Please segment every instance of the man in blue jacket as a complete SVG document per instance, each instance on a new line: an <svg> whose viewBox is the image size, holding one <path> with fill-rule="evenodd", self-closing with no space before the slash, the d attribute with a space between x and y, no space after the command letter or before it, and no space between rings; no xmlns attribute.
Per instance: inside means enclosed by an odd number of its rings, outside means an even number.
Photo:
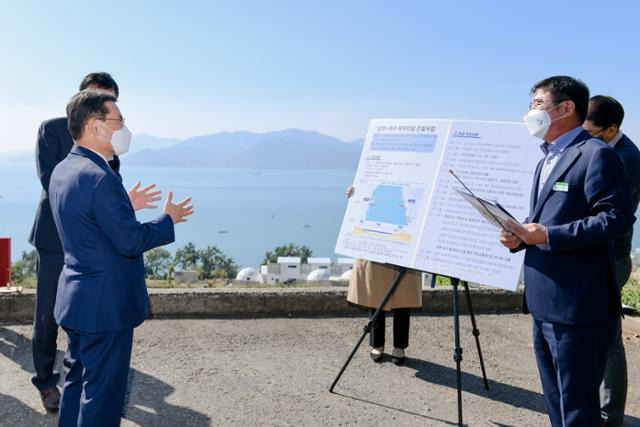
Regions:
<svg viewBox="0 0 640 427"><path fill-rule="evenodd" d="M584 128L594 136L602 140L612 147L619 156L624 166L627 182L631 189L633 200L633 208L635 213L640 201L640 151L633 141L619 130L624 117L624 110L621 104L613 97L599 95L591 98L589 102L589 108ZM622 426L627 392L627 366L622 337L621 322L618 318L614 339L609 350L604 378L600 390L601 412L604 427ZM620 290L626 284L631 274L632 266L630 255L632 247L633 227L613 241L616 265L616 277Z"/></svg>
<svg viewBox="0 0 640 427"><path fill-rule="evenodd" d="M32 382L39 391L46 412L54 412L58 410L60 394L56 385L59 380L59 374L54 371L58 330L53 314L58 281L63 265L63 252L51 211L48 191L51 175L55 166L67 156L74 144L67 127L67 117L61 117L44 121L39 128L36 147L36 159L37 171L42 187L41 195L32 229L28 241L36 248L38 256L37 273L37 288L32 341L32 353L35 372ZM103 72L95 72L85 76L80 84L80 90L89 89L98 89L119 97L119 87L110 74ZM136 210L148 207L155 207L151 203L160 199L157 192L151 191L153 184L138 192L139 183L130 190L129 195ZM119 174L120 162L118 156L113 156L107 160L111 168Z"/></svg>
<svg viewBox="0 0 640 427"><path fill-rule="evenodd" d="M535 172L531 198L530 214L523 225L509 224L510 232L501 232L500 241L512 251L524 249L525 310L532 314L533 344L547 408L553 426L600 427L599 387L603 377L607 353L621 310L619 288L616 281L612 240L628 231L634 220L631 198L620 159L612 149L582 128L588 109L589 91L585 84L569 76L556 76L542 80L532 88L533 99L525 121L531 134L545 140L541 147L544 155Z"/></svg>
<svg viewBox="0 0 640 427"><path fill-rule="evenodd" d="M168 194L163 214L154 221L140 224L136 219L133 207L119 176L107 163L107 157L122 154L128 150L131 135L125 125L114 96L101 91L87 90L74 95L67 107L69 130L75 143L70 153L53 171L49 188L51 209L64 251L64 267L59 280L54 315L67 334L68 347L65 359L67 374L60 404L60 426L118 426L123 407L132 344L133 328L141 324L148 315L143 252L174 241L174 224L185 220L193 211L188 198L176 204L172 204L172 193Z"/></svg>

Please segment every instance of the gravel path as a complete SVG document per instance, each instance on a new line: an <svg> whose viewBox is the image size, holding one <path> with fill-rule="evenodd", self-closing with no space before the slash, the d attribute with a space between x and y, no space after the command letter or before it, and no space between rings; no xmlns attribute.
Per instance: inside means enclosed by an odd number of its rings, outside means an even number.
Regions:
<svg viewBox="0 0 640 427"><path fill-rule="evenodd" d="M211 425L336 426L359 425L410 426L418 425L437 426L457 425L455 367L453 360L453 320L451 316L417 316L412 318L409 358L405 366L398 367L389 362L375 365L369 358L365 341L331 395L327 389L361 333L366 318L303 318L158 320L148 321L136 330L132 366L132 386L123 426L206 426ZM548 426L530 339L530 317L517 314L481 314L477 318L490 388L484 391L480 367L468 317L461 317L464 422L472 426ZM30 343L31 327L26 325L0 325L0 426L56 426L56 417L45 414L35 390L30 383L32 369ZM640 427L640 319L625 319L624 326L630 381L626 425ZM62 333L59 341L60 357L66 344Z"/></svg>

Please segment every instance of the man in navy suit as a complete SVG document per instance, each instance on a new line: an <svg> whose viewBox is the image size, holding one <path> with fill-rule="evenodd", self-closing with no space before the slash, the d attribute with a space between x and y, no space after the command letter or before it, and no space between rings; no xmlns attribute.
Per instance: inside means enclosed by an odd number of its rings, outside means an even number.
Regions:
<svg viewBox="0 0 640 427"><path fill-rule="evenodd" d="M65 357L66 377L60 405L60 426L119 426L123 406L131 353L133 329L142 323L148 314L143 252L174 241L174 224L185 220L193 211L188 198L176 204L172 204L172 193L168 194L163 214L154 221L140 224L136 219L134 209L118 174L109 167L106 158L127 152L131 137L113 95L101 91L87 90L74 95L67 107L68 127L75 144L70 153L52 172L49 194L53 217L64 249L64 267L59 280L54 315L67 334L68 348Z"/></svg>
<svg viewBox="0 0 640 427"><path fill-rule="evenodd" d="M620 129L624 116L624 109L618 101L611 97L599 95L590 98L588 113L583 127L595 137L599 138L611 146L621 159L624 166L627 182L631 189L633 200L633 208L635 213L640 201L640 150ZM623 422L627 390L627 368L622 336L621 322L618 318L614 339L609 350L604 378L600 388L601 417L605 426L622 426ZM614 246L617 280L620 290L626 284L631 274L632 266L630 255L632 247L633 227L613 241Z"/></svg>
<svg viewBox="0 0 640 427"><path fill-rule="evenodd" d="M619 289L616 279L612 240L628 231L634 220L631 198L620 159L612 149L582 128L588 109L589 91L585 84L569 76L555 76L543 80L533 86L531 107L524 119L530 133L543 139L542 149L544 155L535 172L529 216L523 225L509 223L510 232L501 232L500 241L512 251L524 249L525 310L532 314L533 343L547 408L553 426L600 426L599 386L603 378L607 353L621 309Z"/></svg>
<svg viewBox="0 0 640 427"><path fill-rule="evenodd" d="M32 382L39 391L45 409L49 412L58 411L60 393L56 385L59 380L59 374L54 370L58 327L53 315L58 281L63 265L63 252L51 211L48 191L52 171L69 153L73 145L73 141L67 127L67 117L60 117L43 122L39 128L36 149L36 161L38 176L43 187L29 241L36 249L38 255L36 303L32 341L32 353L35 372ZM86 75L80 84L80 90L88 89L98 89L119 97L119 87L109 73L97 72ZM157 192L150 191L153 184L138 192L139 184L135 185L129 193L135 208L156 207L149 203L160 199ZM120 162L118 156L113 156L109 159L109 166L119 174Z"/></svg>

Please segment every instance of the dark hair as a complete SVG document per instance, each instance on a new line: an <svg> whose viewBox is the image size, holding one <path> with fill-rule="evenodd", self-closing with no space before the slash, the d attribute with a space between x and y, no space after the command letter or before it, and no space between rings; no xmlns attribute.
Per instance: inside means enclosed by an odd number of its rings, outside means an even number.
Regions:
<svg viewBox="0 0 640 427"><path fill-rule="evenodd" d="M577 115L580 122L584 122L588 111L589 93L588 87L581 81L569 76L553 76L540 81L533 86L531 90L532 95L538 90L549 91L552 97L553 102L556 104L566 100L570 100L574 102Z"/></svg>
<svg viewBox="0 0 640 427"><path fill-rule="evenodd" d="M73 139L77 140L82 137L85 126L88 120L92 117L104 118L109 113L105 103L109 101L116 102L117 98L111 94L105 92L94 90L85 90L78 93L72 97L66 107L68 122L68 129Z"/></svg>
<svg viewBox="0 0 640 427"><path fill-rule="evenodd" d="M80 84L79 89L81 91L85 90L91 85L95 85L100 88L105 89L110 89L114 91L116 98L119 97L119 88L117 84L110 74L105 72L94 72L86 75Z"/></svg>
<svg viewBox="0 0 640 427"><path fill-rule="evenodd" d="M586 120L591 122L596 126L602 128L607 128L613 125L620 127L624 118L624 111L622 105L617 100L610 96L596 95L589 100L589 107Z"/></svg>

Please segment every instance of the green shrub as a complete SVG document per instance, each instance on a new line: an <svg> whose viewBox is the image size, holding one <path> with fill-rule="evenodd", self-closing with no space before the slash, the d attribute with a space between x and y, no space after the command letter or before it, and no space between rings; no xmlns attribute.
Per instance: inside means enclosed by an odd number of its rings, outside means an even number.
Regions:
<svg viewBox="0 0 640 427"><path fill-rule="evenodd" d="M627 283L622 290L622 303L629 306L634 307L640 313L640 281L636 279L632 278Z"/></svg>

